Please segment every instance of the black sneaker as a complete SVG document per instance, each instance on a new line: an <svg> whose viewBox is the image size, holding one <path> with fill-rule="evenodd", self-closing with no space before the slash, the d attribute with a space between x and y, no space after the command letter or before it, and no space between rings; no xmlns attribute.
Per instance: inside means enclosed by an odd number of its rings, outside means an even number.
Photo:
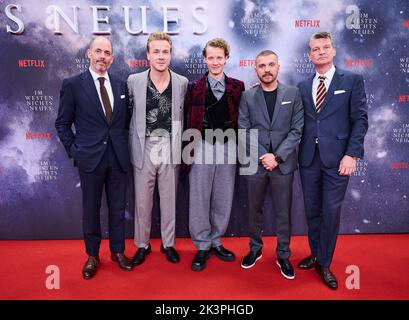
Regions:
<svg viewBox="0 0 409 320"><path fill-rule="evenodd" d="M278 258L276 262L281 271L281 274L287 279L291 280L295 278L295 273L293 268L289 260L290 259L282 259Z"/></svg>
<svg viewBox="0 0 409 320"><path fill-rule="evenodd" d="M241 266L242 268L247 269L252 267L255 265L256 261L262 258L262 250L257 250L259 251L251 251L246 255L242 261Z"/></svg>

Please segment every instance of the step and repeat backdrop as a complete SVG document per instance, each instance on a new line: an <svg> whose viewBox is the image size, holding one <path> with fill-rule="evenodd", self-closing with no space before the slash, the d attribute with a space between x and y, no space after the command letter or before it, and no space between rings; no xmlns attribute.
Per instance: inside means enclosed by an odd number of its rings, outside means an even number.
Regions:
<svg viewBox="0 0 409 320"><path fill-rule="evenodd" d="M365 141L366 155L358 163L358 169L351 179L343 208L341 232L349 234L366 233L390 233L409 232L409 49L409 1L341 0L222 0L176 0L158 1L128 0L82 0L4 1L0 0L0 239L65 239L82 238L81 193L78 173L59 141L54 126L59 100L59 90L63 79L88 69L89 63L85 55L87 46L93 35L107 35L113 40L115 59L110 71L125 80L129 74L147 70L146 47L147 34L160 30L169 33L173 41L172 69L192 80L200 77L207 71L201 53L204 43L214 37L224 37L231 45L231 55L226 68L226 74L243 80L247 87L257 81L254 69L254 60L257 53L264 49L270 49L278 53L280 66L279 82L295 85L315 72L308 58L308 40L315 31L329 31L333 33L337 50L336 67L360 73L364 76L369 110L369 130ZM247 199L244 178L237 175L234 204L227 235L247 235ZM177 220L177 236L188 237L188 178L182 173L179 180ZM298 173L294 182L294 196L292 222L294 234L305 234L306 228L300 183ZM126 216L128 237L133 237L133 183L130 175ZM265 234L274 234L275 226L270 194L266 199L264 214ZM153 214L153 236L159 236L159 211L156 193ZM103 232L107 233L107 210L104 203L102 210Z"/></svg>

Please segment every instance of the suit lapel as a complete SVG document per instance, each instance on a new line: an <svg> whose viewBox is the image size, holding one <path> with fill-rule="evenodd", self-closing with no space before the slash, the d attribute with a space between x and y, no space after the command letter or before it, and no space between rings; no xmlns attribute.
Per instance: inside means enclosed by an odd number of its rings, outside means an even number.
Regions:
<svg viewBox="0 0 409 320"><path fill-rule="evenodd" d="M313 114L316 116L317 114L313 98L313 94L312 89L313 85L313 81L315 77L315 72L314 75L307 80L307 90L309 106L308 107L312 113ZM306 107L305 105L304 107Z"/></svg>
<svg viewBox="0 0 409 320"><path fill-rule="evenodd" d="M283 100L285 91L285 87L279 83L278 85L277 92L276 102L275 104L274 111L271 123L271 127L273 125L277 117L279 112L280 112L281 104Z"/></svg>
<svg viewBox="0 0 409 320"><path fill-rule="evenodd" d="M149 69L140 74L139 78L137 78L135 82L134 99L135 111L134 109L135 114L135 118L137 123L137 128L138 136L144 137L146 133L146 109L147 89L148 77L149 73Z"/></svg>
<svg viewBox="0 0 409 320"><path fill-rule="evenodd" d="M179 87L179 83L176 81L178 80L174 72L170 71L172 86L172 111L171 109L172 115L172 121L175 121L179 120L179 106L177 103L179 102L177 98L178 97L180 96Z"/></svg>
<svg viewBox="0 0 409 320"><path fill-rule="evenodd" d="M120 108L120 84L114 77L109 74L109 77L113 94L113 106L112 123L120 112L119 108Z"/></svg>
<svg viewBox="0 0 409 320"><path fill-rule="evenodd" d="M330 109L335 109L333 108L337 106L328 106L329 102L330 102L334 95L334 91L338 89L341 83L343 78L343 74L336 71L333 77L329 87L326 94L321 110L319 114L320 118L324 117L327 113L333 111Z"/></svg>
<svg viewBox="0 0 409 320"><path fill-rule="evenodd" d="M86 94L91 100L93 103L92 105L96 108L99 115L106 121L106 118L102 108L104 108L103 107L100 100L91 74L88 70L86 72L82 74L81 79L82 79L81 84L83 87Z"/></svg>
<svg viewBox="0 0 409 320"><path fill-rule="evenodd" d="M270 118L268 113L267 106L264 96L262 87L260 85L257 87L256 94L256 105L258 105L262 112L266 121L270 124Z"/></svg>

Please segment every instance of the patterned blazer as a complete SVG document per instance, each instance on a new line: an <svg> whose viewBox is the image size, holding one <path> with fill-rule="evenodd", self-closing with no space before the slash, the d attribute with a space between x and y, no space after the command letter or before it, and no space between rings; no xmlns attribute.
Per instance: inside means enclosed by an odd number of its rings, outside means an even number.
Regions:
<svg viewBox="0 0 409 320"><path fill-rule="evenodd" d="M193 128L202 131L202 127L205 110L206 82L208 72L203 77L197 80L189 82L188 88L186 94L184 103L185 119L185 129ZM241 94L244 90L244 84L242 81L226 76L225 78L225 82L228 105L233 129L237 130L237 124Z"/></svg>

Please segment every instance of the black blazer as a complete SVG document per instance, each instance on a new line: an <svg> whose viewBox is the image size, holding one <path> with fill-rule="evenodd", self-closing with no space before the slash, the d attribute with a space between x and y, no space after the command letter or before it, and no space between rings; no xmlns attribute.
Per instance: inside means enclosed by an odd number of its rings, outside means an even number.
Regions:
<svg viewBox="0 0 409 320"><path fill-rule="evenodd" d="M130 115L128 92L126 83L109 74L111 84L114 98L114 104L111 125L107 122L91 73L87 71L76 76L63 80L60 96L58 114L55 124L59 137L65 148L70 158L72 157L78 164L88 172L92 172L98 165L108 145L108 141L110 140L118 160L123 170L127 172L129 165L128 140L128 135ZM72 130L72 123L75 127L75 131Z"/></svg>

